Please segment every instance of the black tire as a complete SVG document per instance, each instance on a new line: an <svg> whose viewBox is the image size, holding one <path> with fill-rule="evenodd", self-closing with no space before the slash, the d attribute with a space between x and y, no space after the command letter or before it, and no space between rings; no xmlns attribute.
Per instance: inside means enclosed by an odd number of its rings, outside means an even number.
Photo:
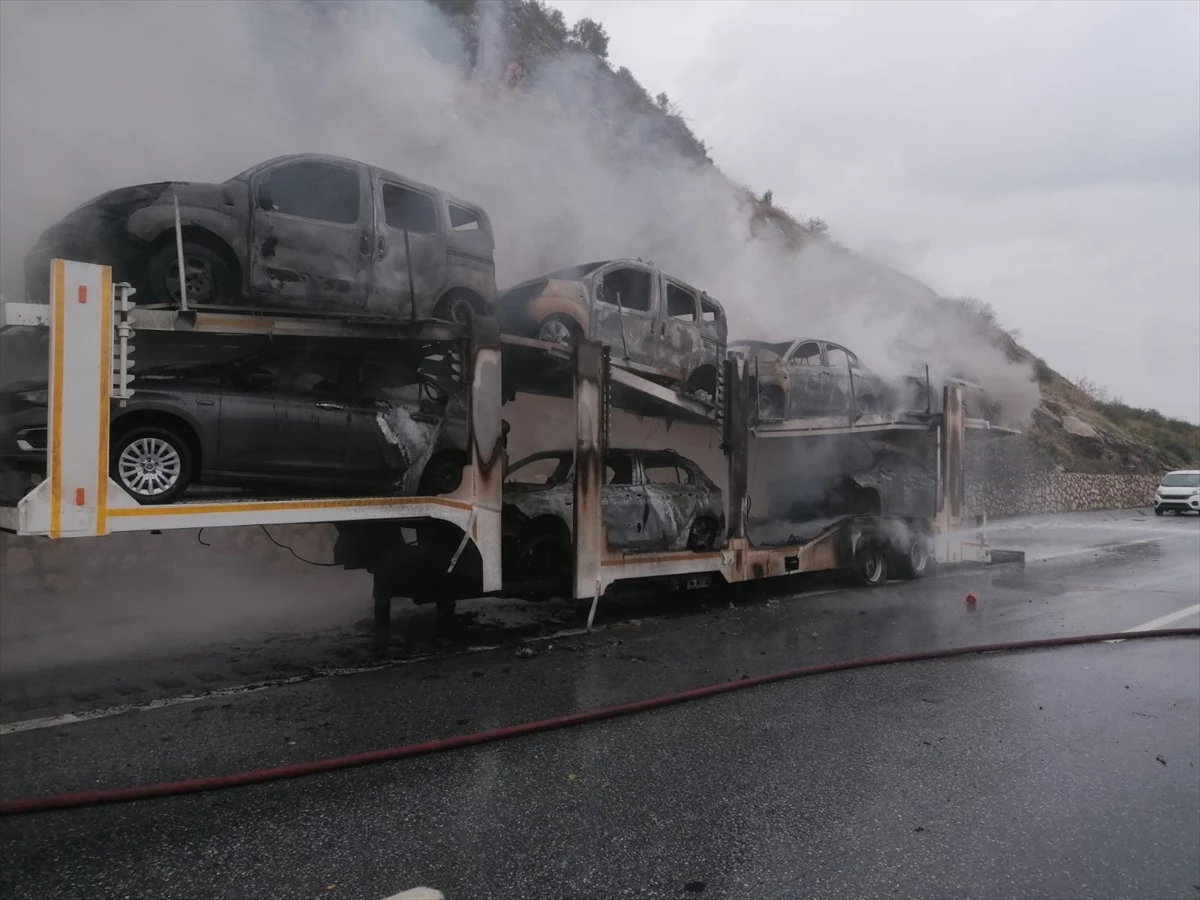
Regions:
<svg viewBox="0 0 1200 900"><path fill-rule="evenodd" d="M769 387L759 390L756 402L759 421L782 419L784 405L782 393L778 388Z"/></svg>
<svg viewBox="0 0 1200 900"><path fill-rule="evenodd" d="M1162 516L1164 515L1164 511L1162 508L1156 507L1154 510L1156 516Z"/></svg>
<svg viewBox="0 0 1200 900"><path fill-rule="evenodd" d="M189 305L233 304L237 301L239 292L232 270L222 255L207 245L184 239L183 250L187 272L187 297ZM162 245L150 257L147 264L148 291L151 303L180 306L180 296L178 281L178 257L176 245L173 240Z"/></svg>
<svg viewBox="0 0 1200 900"><path fill-rule="evenodd" d="M112 445L110 453L110 473L113 480L140 504L149 505L170 503L186 491L192 477L193 455L187 440L176 431L161 426L139 426L119 435Z"/></svg>
<svg viewBox="0 0 1200 900"><path fill-rule="evenodd" d="M582 331L577 322L569 316L561 314L554 314L543 320L538 325L537 339L544 342L560 345L573 354L582 337Z"/></svg>
<svg viewBox="0 0 1200 900"><path fill-rule="evenodd" d="M457 325L470 326L476 314L476 309L470 298L461 293L452 293L440 299L434 312L434 318L452 323Z"/></svg>
<svg viewBox="0 0 1200 900"><path fill-rule="evenodd" d="M853 562L853 572L857 581L864 586L874 587L884 584L888 578L887 554L882 544L875 540L864 538L859 541Z"/></svg>
<svg viewBox="0 0 1200 900"><path fill-rule="evenodd" d="M715 549L720 538L719 531L719 523L713 518L706 516L702 516L693 523L689 534L687 548L694 552L707 552Z"/></svg>
<svg viewBox="0 0 1200 900"><path fill-rule="evenodd" d="M540 528L529 535L523 542L517 564L519 577L531 579L549 575L556 578L565 578L569 576L571 555L569 542L558 528Z"/></svg>
<svg viewBox="0 0 1200 900"><path fill-rule="evenodd" d="M895 568L899 577L910 580L916 580L924 577L930 572L932 565L927 538L921 535L915 535L909 540L907 548L899 550L895 556Z"/></svg>
<svg viewBox="0 0 1200 900"><path fill-rule="evenodd" d="M462 455L455 452L444 452L435 455L427 464L420 478L418 490L420 496L434 496L451 493L459 488L462 482L463 471L466 463Z"/></svg>

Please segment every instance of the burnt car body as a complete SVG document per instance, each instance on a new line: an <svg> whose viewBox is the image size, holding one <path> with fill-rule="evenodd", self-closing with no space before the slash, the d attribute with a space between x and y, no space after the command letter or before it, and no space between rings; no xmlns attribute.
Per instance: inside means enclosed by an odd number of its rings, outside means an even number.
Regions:
<svg viewBox="0 0 1200 900"><path fill-rule="evenodd" d="M391 494L446 493L458 488L465 463L468 432L465 393L453 390L406 364L348 354L305 352L293 354L256 354L223 364L166 366L137 373L137 391L124 407L112 406L110 476L140 503L164 503L178 498L191 483L291 490L322 490L337 493L385 492ZM45 473L47 438L46 383L19 383L0 393L0 416L4 423L0 462L5 468Z"/></svg>
<svg viewBox="0 0 1200 900"><path fill-rule="evenodd" d="M290 155L266 161L221 184L166 182L128 187L108 192L79 207L45 231L25 261L26 294L31 302L48 302L49 263L54 257L113 266L115 282L128 281L138 289L137 303L179 306L181 295L175 236L175 202L177 198L184 245L187 297L190 307L222 306L394 320L423 319L459 320L489 310L496 294L492 230L485 210L433 188L363 163L323 155Z"/></svg>
<svg viewBox="0 0 1200 900"><path fill-rule="evenodd" d="M846 347L826 340L804 338L781 342L737 341L729 345L730 352L745 356L749 363L749 374L756 386L756 409L759 420L783 419L810 416L854 415L859 416L893 412L900 408L925 408L924 386L909 378L908 391L897 390L862 365L855 354Z"/></svg>
<svg viewBox="0 0 1200 900"><path fill-rule="evenodd" d="M616 449L605 451L602 462L602 516L610 548L632 551L671 550L709 551L720 545L724 534L725 516L722 492L694 462L672 451L629 450ZM572 509L574 496L574 453L569 450L538 452L513 463L506 476L503 498L503 521L506 555L519 577L571 566Z"/></svg>
<svg viewBox="0 0 1200 900"><path fill-rule="evenodd" d="M609 346L614 356L625 359L630 367L658 380L709 393L708 401L715 397L718 374L726 353L727 323L723 307L710 296L640 260L623 259L582 264L521 283L503 293L498 303L498 314L503 331L572 348L583 337Z"/></svg>
<svg viewBox="0 0 1200 900"><path fill-rule="evenodd" d="M849 515L882 516L921 519L932 518L936 512L937 493L935 472L917 460L890 449L871 453L870 461L856 466L850 471L813 470L804 474L774 479L767 483L769 519L795 522L837 518Z"/></svg>

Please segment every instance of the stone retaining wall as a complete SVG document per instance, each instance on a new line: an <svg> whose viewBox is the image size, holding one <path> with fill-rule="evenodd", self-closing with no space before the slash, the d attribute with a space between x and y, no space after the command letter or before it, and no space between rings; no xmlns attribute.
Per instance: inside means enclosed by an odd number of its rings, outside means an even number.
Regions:
<svg viewBox="0 0 1200 900"><path fill-rule="evenodd" d="M1153 506L1153 496L1160 479L1151 475L1093 475L1072 473L1050 472L1029 475L1018 482L1004 480L997 482L984 479L977 483L967 485L967 509L972 514L986 513L989 517L998 518L1023 515L1106 509L1120 509Z"/></svg>

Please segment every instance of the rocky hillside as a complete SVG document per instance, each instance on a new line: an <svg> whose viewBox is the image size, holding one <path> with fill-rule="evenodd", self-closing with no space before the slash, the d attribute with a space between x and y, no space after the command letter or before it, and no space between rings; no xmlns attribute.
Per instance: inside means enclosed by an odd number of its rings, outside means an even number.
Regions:
<svg viewBox="0 0 1200 900"><path fill-rule="evenodd" d="M991 307L975 299L943 298L925 311L926 317L949 316L962 320L966 329L1001 350L1008 361L1029 365L1041 396L1029 422L1023 423L1024 436L987 451L1005 469L1091 473L1154 474L1171 467L1200 466L1200 427L1113 400L1090 384L1076 385L1020 345L1015 335L1000 326ZM652 150L666 147L696 166L716 170L704 142L693 133L680 110L664 93L652 98L627 68L612 68L607 59L608 37L602 24L585 18L569 26L562 13L539 0L499 0L485 4L475 0L428 0L450 18L462 35L471 66L499 68L508 87L536 85L538 68L568 56L588 68L590 78L605 83L606 95L618 97L620 102L594 112L609 129L633 131ZM817 241L841 255L853 253L837 244L823 219L797 216L775 205L770 191L760 194L745 186L734 185L751 236L767 237L791 252ZM862 268L876 274L867 277L878 285L880 265L862 260ZM886 278L903 290L908 277L889 271ZM502 39L487 49L488 38L498 33Z"/></svg>

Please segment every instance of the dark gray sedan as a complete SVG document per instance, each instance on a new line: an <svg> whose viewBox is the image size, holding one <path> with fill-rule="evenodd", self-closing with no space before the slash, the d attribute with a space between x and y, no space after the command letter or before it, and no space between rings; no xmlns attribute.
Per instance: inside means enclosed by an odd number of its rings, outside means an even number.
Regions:
<svg viewBox="0 0 1200 900"><path fill-rule="evenodd" d="M293 355L257 355L221 364L153 368L137 374L137 392L125 408L113 407L110 476L140 503L166 503L178 498L192 483L342 493L441 494L457 489L466 460L467 428L464 398L457 385L445 385L412 366L392 360L304 351ZM46 470L46 384L14 384L0 396L3 433L0 461L5 467L40 472Z"/></svg>

